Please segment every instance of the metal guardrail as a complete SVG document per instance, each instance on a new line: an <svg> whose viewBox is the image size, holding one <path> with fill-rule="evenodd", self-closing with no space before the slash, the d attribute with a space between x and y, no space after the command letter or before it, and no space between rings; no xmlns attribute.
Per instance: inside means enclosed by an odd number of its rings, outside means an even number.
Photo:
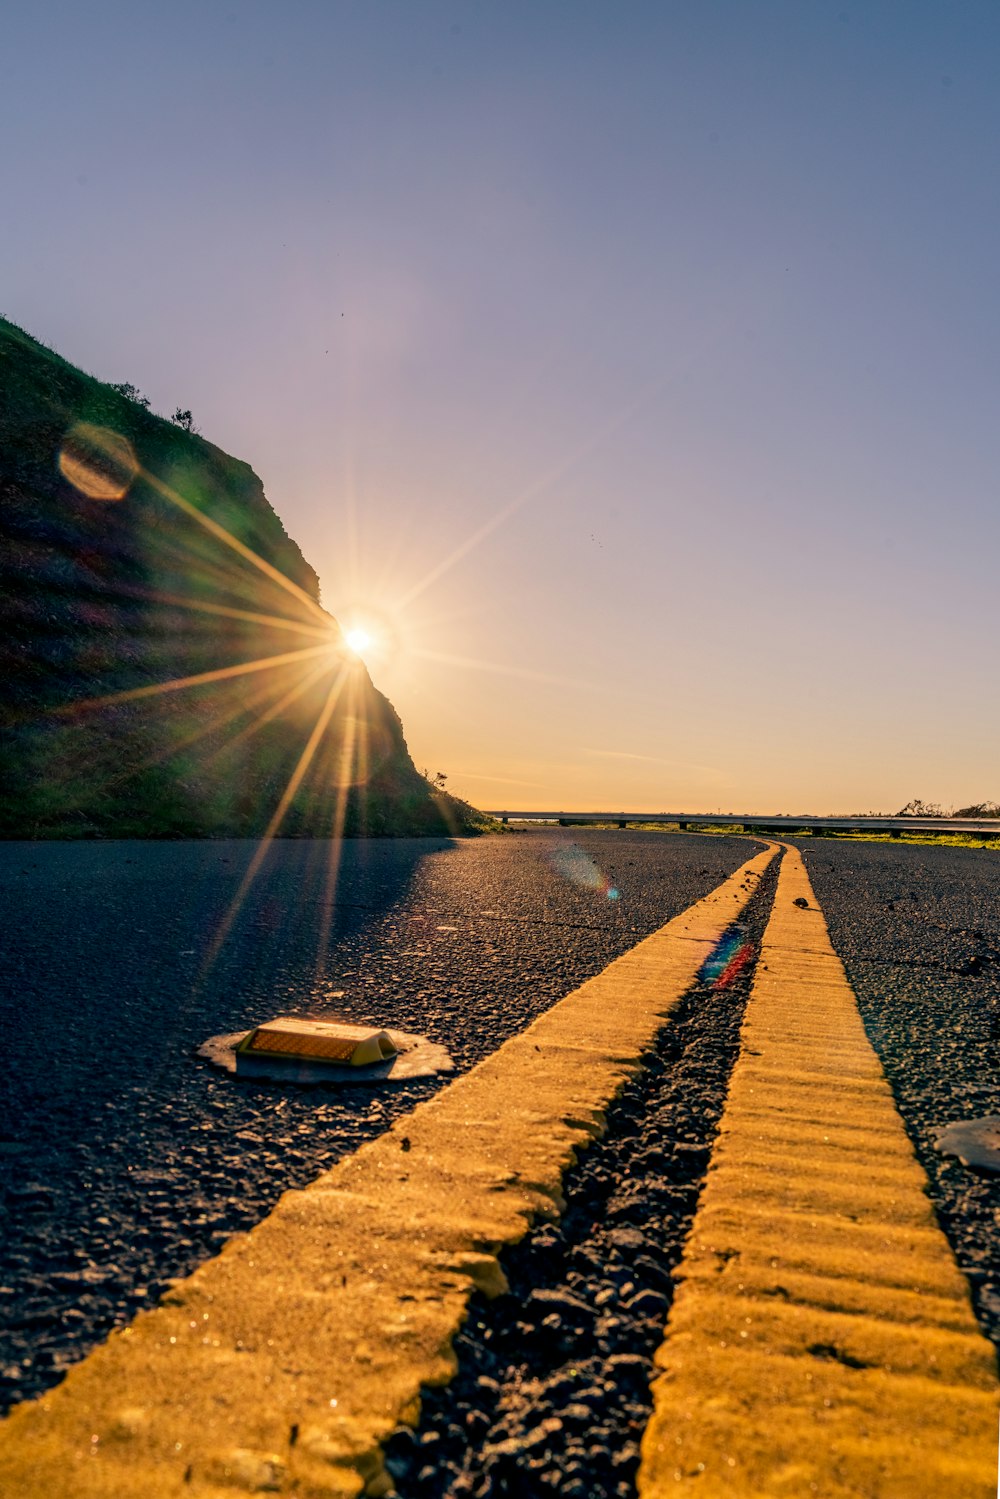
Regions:
<svg viewBox="0 0 1000 1499"><path fill-rule="evenodd" d="M611 824L623 828L632 824L677 825L682 831L702 826L729 827L772 833L806 831L821 834L825 832L887 832L895 837L907 832L934 835L963 834L987 838L1000 838L1000 818L972 819L861 816L853 817L742 814L613 812L539 811L516 811L491 809L488 814L502 821L554 822L564 826L595 824Z"/></svg>

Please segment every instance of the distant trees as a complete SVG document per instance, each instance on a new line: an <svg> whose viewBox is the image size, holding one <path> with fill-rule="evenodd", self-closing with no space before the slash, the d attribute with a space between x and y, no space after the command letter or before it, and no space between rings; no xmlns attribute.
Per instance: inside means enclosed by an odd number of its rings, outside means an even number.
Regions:
<svg viewBox="0 0 1000 1499"><path fill-rule="evenodd" d="M151 402L131 383L125 382L112 384L111 389L143 409L148 410Z"/></svg>
<svg viewBox="0 0 1000 1499"><path fill-rule="evenodd" d="M111 389L143 410L150 411L150 401L136 386L128 382L111 384ZM191 409L178 406L171 415L170 420L176 425L186 432L196 434L198 430L195 426Z"/></svg>
<svg viewBox="0 0 1000 1499"><path fill-rule="evenodd" d="M946 813L939 804L925 802L921 799L915 798L909 802L894 815L901 817L907 816L933 818L948 816L959 818L1000 818L1000 804L994 801L988 801L956 809Z"/></svg>
<svg viewBox="0 0 1000 1499"><path fill-rule="evenodd" d="M940 804L934 803L928 803L919 798L914 798L909 802L894 815L901 817L908 816L932 818L944 815Z"/></svg>

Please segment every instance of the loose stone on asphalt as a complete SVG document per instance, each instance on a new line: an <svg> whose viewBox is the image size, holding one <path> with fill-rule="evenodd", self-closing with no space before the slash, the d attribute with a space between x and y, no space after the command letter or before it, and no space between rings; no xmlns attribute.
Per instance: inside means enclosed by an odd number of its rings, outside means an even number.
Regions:
<svg viewBox="0 0 1000 1499"><path fill-rule="evenodd" d="M1000 1116L989 1116L981 1119L962 1120L946 1126L936 1134L935 1143L937 1150L943 1154L955 1156L966 1166L979 1168L992 1173L1000 1173Z"/></svg>

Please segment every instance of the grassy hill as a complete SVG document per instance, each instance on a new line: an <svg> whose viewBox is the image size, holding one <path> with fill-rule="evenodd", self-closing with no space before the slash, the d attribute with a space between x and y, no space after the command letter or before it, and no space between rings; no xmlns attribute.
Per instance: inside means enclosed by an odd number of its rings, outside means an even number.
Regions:
<svg viewBox="0 0 1000 1499"><path fill-rule="evenodd" d="M472 808L432 788L412 764L397 714L345 646L337 622L318 605L318 577L286 533L251 468L175 422L159 419L131 394L84 374L6 320L0 319L0 492L3 706L0 712L0 837L261 835L269 826L290 835L473 832L485 822Z"/></svg>

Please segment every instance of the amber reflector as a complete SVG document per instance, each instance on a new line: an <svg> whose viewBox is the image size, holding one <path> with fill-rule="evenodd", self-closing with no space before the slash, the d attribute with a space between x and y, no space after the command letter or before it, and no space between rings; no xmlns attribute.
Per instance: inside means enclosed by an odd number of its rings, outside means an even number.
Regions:
<svg viewBox="0 0 1000 1499"><path fill-rule="evenodd" d="M253 1035L248 1046L248 1051L287 1054L349 1062L359 1043L356 1038L340 1038L315 1034L298 1034L269 1028L265 1026L258 1029Z"/></svg>
<svg viewBox="0 0 1000 1499"><path fill-rule="evenodd" d="M281 1017L251 1030L236 1047L237 1056L283 1057L356 1066L370 1065L389 1060L397 1054L397 1048L388 1032L348 1023L305 1020L289 1017Z"/></svg>

